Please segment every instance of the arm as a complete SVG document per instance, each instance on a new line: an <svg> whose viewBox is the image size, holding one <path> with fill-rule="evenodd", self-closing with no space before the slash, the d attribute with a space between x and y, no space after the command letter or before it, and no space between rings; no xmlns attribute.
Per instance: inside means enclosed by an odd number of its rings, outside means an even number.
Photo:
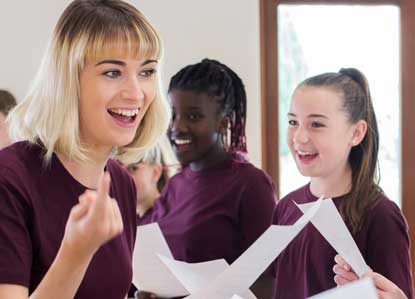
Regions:
<svg viewBox="0 0 415 299"><path fill-rule="evenodd" d="M258 239L259 236L272 224L272 220L276 204L276 194L274 186L268 177L265 174L261 173L250 178L250 183L243 194L243 198L241 204L241 230L244 236L243 250L245 250ZM272 297L275 277L274 276L273 267L271 266L262 274L252 286L251 289L259 299L268 299Z"/></svg>
<svg viewBox="0 0 415 299"><path fill-rule="evenodd" d="M44 277L35 291L31 294L30 298L35 299L54 299L58 298L65 299L72 299L79 287L91 259L98 248L105 243L122 232L123 226L121 215L116 201L108 197L109 183L109 177L106 173L100 181L98 192L88 191L80 197L80 203L71 210L66 226L63 241L56 257L49 270ZM27 298L28 294L27 288L22 286L6 284L1 284L0 287L0 298L20 299ZM7 294L7 296L1 296L3 294Z"/></svg>
<svg viewBox="0 0 415 299"><path fill-rule="evenodd" d="M368 245L365 255L365 259L372 270L383 275L397 285L405 293L408 298L413 298L413 290L411 272L411 262L409 246L408 226L404 217L399 209L392 201L384 201L379 203L379 207L375 207L373 219L368 231Z"/></svg>
<svg viewBox="0 0 415 299"><path fill-rule="evenodd" d="M413 294L411 274L411 264L409 252L409 240L406 222L399 209L391 202L385 200L379 203L379 206L375 207L369 223L369 228L367 232L367 242L368 246L364 255L367 264L375 271L382 274L388 279L394 282L399 288L403 290L408 298L412 298ZM335 282L339 285L358 279L357 275L353 271L350 266L339 256L335 257L336 264L333 268L335 274ZM386 244L393 244L392 246Z"/></svg>

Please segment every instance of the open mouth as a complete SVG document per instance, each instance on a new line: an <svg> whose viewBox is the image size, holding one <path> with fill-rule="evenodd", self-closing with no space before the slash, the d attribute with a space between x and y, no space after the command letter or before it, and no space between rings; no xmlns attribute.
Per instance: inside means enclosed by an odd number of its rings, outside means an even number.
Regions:
<svg viewBox="0 0 415 299"><path fill-rule="evenodd" d="M308 152L297 150L296 153L299 160L303 162L308 163L314 160L319 154L318 152Z"/></svg>
<svg viewBox="0 0 415 299"><path fill-rule="evenodd" d="M111 108L107 110L110 115L118 122L122 124L133 124L135 121L140 110L139 108L135 109L121 109Z"/></svg>
<svg viewBox="0 0 415 299"><path fill-rule="evenodd" d="M192 140L189 138L172 138L171 141L173 148L180 152L181 151L185 151L189 149L192 143Z"/></svg>

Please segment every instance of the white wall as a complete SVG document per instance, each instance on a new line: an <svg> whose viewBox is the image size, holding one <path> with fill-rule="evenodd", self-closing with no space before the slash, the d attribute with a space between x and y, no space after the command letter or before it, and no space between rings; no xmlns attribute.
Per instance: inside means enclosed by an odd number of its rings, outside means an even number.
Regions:
<svg viewBox="0 0 415 299"><path fill-rule="evenodd" d="M169 80L172 75L185 65L197 62L206 57L218 59L228 65L238 73L246 85L248 100L248 111L247 130L248 148L252 162L259 167L261 162L260 100L259 81L259 5L257 0L132 0L128 0L144 13L161 34L165 44L165 54L163 82L166 89ZM19 99L23 97L38 66L47 41L59 16L71 0L39 0L35 1L21 0L0 2L0 88L6 88L13 92Z"/></svg>

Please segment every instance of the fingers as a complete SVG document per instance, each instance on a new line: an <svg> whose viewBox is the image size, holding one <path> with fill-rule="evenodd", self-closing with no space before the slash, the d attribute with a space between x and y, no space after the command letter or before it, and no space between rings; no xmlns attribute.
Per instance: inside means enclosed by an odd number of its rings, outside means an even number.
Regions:
<svg viewBox="0 0 415 299"><path fill-rule="evenodd" d="M352 281L359 279L359 278L353 271L351 267L340 255L336 255L334 259L336 263L333 268L333 272L336 274L334 278L334 282L335 281L337 285L343 285Z"/></svg>
<svg viewBox="0 0 415 299"><path fill-rule="evenodd" d="M339 275L335 275L334 278L335 283L339 286L341 286L350 282L350 281L343 278L343 277Z"/></svg>
<svg viewBox="0 0 415 299"><path fill-rule="evenodd" d="M79 205L81 207L76 209L76 215L78 220L82 215L86 215L83 226L84 233L93 235L94 243L99 246L113 238L123 231L123 223L121 213L116 200L112 199L109 195L110 177L108 173L104 173L102 177L99 179L97 191L91 190L86 190L79 198ZM82 214L77 209L81 209L83 213Z"/></svg>
<svg viewBox="0 0 415 299"><path fill-rule="evenodd" d="M155 299L158 297L155 294L147 292L139 291L138 290L135 294L135 298L138 299Z"/></svg>
<svg viewBox="0 0 415 299"><path fill-rule="evenodd" d="M351 267L340 255L336 255L334 260L335 260L336 263L345 270L347 271L351 271Z"/></svg>
<svg viewBox="0 0 415 299"><path fill-rule="evenodd" d="M113 231L113 235L115 236L119 234L123 231L123 223L121 213L117 202L115 199L111 199L111 214Z"/></svg>
<svg viewBox="0 0 415 299"><path fill-rule="evenodd" d="M100 178L98 182L97 196L95 204L99 209L103 209L109 198L110 178L109 174L105 171L104 173Z"/></svg>
<svg viewBox="0 0 415 299"><path fill-rule="evenodd" d="M351 271L347 271L343 268L336 264L333 268L333 272L337 275L341 276L344 279L350 282L351 281L357 280L359 278L355 273Z"/></svg>
<svg viewBox="0 0 415 299"><path fill-rule="evenodd" d="M83 217L87 214L88 210L88 204L86 204L86 199L85 195L81 195L79 199L80 201L80 203L74 206L71 210L69 218L72 220L76 221Z"/></svg>
<svg viewBox="0 0 415 299"><path fill-rule="evenodd" d="M367 276L371 277L373 280L377 288L384 291L393 291L399 289L394 283L378 273L372 272L367 275Z"/></svg>

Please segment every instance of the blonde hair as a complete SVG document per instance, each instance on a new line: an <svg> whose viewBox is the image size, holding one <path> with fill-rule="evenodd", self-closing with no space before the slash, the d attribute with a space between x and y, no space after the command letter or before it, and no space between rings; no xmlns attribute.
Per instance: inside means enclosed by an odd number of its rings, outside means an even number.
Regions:
<svg viewBox="0 0 415 299"><path fill-rule="evenodd" d="M116 159L128 167L134 165L138 163L143 163L151 165L161 165L163 169L163 176L166 181L178 172L178 168L180 165L176 158L169 142L166 136L162 136L155 145L147 149L144 155L137 157L131 162L132 159L127 159L123 154L117 155Z"/></svg>
<svg viewBox="0 0 415 299"><path fill-rule="evenodd" d="M162 44L158 33L139 11L131 5L120 0L75 0L65 10L59 20L45 54L35 79L25 99L11 112L9 119L11 136L15 140L26 140L43 145L46 150L45 158L48 162L54 152L61 154L70 159L81 162L88 160L88 148L80 142L80 134L78 105L80 93L79 77L86 61L93 61L116 54L139 59L154 59L161 60L162 54ZM166 132L170 116L170 107L162 95L160 79L158 74L156 95L140 124L132 142L125 146L114 148L114 153L121 153L127 161L132 157L136 158L144 155L147 148L155 144L161 134Z"/></svg>

